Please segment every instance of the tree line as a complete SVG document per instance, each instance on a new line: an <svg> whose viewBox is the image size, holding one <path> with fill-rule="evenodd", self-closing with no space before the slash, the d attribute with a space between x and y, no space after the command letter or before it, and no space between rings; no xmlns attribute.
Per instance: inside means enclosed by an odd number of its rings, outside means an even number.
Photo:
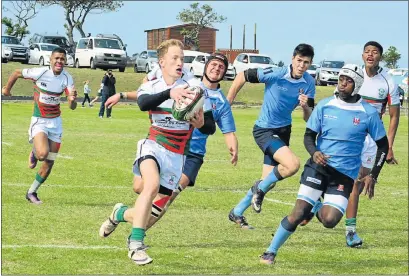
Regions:
<svg viewBox="0 0 409 276"><path fill-rule="evenodd" d="M5 31L6 34L15 36L21 40L30 34L28 21L32 19L39 13L42 8L46 8L52 6L59 6L63 8L65 21L64 27L70 44L74 45L74 30L77 30L82 37L86 37L86 33L84 29L84 24L89 14L98 14L117 11L123 6L123 1L107 0L102 1L88 0L28 0L24 1L7 1L8 6L2 6L2 10L11 12L15 18L3 17L1 21L6 28ZM216 23L221 23L225 22L227 18L216 13L210 5L206 4L200 6L197 2L191 4L189 8L182 10L175 18L184 23L188 23L192 24L192 28L183 28L181 33L185 38L185 42L194 50L200 50L199 34L203 28L212 27ZM390 46L387 51L383 54L382 60L387 68L398 68L398 61L402 57L395 46ZM278 65L285 65L281 60Z"/></svg>

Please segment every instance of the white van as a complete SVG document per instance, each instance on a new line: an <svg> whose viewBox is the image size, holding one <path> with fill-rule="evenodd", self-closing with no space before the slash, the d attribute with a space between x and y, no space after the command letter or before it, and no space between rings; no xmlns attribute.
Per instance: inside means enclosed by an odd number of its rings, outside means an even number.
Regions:
<svg viewBox="0 0 409 276"><path fill-rule="evenodd" d="M102 35L97 35L99 36L93 37L82 38L78 41L75 53L75 68L85 67L89 67L92 69L100 68L107 69L119 69L120 72L124 72L126 65L126 55L125 48L119 40L115 38L111 37L106 37Z"/></svg>

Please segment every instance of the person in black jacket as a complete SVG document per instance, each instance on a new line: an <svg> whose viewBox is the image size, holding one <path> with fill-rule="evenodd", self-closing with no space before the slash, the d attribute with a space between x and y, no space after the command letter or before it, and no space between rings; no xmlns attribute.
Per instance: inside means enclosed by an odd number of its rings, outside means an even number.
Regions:
<svg viewBox="0 0 409 276"><path fill-rule="evenodd" d="M103 118L105 110L105 103L110 96L115 95L116 91L115 87L116 81L115 77L113 75L112 70L108 70L104 77L103 78L101 84L101 92L102 96L100 109L99 112L99 118ZM106 113L107 118L111 118L111 116L112 108L107 108Z"/></svg>

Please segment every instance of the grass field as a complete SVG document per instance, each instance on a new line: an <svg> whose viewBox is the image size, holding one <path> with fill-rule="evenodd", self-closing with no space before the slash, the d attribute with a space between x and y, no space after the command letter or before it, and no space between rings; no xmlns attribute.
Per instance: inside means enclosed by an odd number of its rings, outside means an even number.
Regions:
<svg viewBox="0 0 409 276"><path fill-rule="evenodd" d="M96 91L99 89L102 78L105 71L100 69L94 70L83 68L79 69L75 68L65 68L73 76L79 96L83 96L83 83L86 79L90 81L91 95L92 99L96 95ZM140 85L145 75L144 73L134 73L132 68L127 67L124 73L113 71L116 78L116 92L129 91L135 91ZM244 102L248 104L261 104L263 97L264 85L247 83L241 90L236 99L237 102ZM32 82L19 80L15 85L11 93L16 96L32 96L33 94ZM11 62L6 64L2 64L2 81L3 85L6 83L11 73L17 68L38 67L34 65L26 65L14 62ZM317 87L316 99L317 101L330 95L334 91L334 87L329 86L327 87ZM232 81L222 81L221 86L224 93L227 93L231 85Z"/></svg>
<svg viewBox="0 0 409 276"><path fill-rule="evenodd" d="M62 147L52 174L40 190L40 197L45 203L40 206L31 205L23 198L37 171L27 169L27 157L31 149L27 141L27 131L33 105L28 103L2 103L2 274L296 274L408 274L408 118L402 117L395 145L395 152L399 166L384 165L372 202L362 197L358 227L365 244L362 249L349 249L345 245L343 220L335 229L326 229L315 220L305 227L299 229L282 248L274 267L259 265L259 256L270 243L271 237L282 218L290 212L298 190L300 172L295 176L281 182L266 197L261 215L248 210L245 215L256 228L253 232L239 229L226 218L230 209L239 201L250 186L260 175L262 156L252 137L251 130L258 113L256 108L234 109L240 148L238 167L229 165L229 156L219 131L209 139L207 156L194 188L184 191L161 221L147 232L146 243L151 246L148 252L155 259L152 265L136 267L127 257L126 239L130 232L130 225L123 224L107 239L99 239L98 228L110 213L114 204L120 202L131 205L136 198L131 189L132 174L131 169L135 154L137 141L146 136L149 123L146 113L140 112L136 106L122 105L114 108L112 120L97 118L97 108L79 108L73 112L63 106L64 136ZM302 142L305 125L298 110L294 115L291 147L304 163L308 157Z"/></svg>

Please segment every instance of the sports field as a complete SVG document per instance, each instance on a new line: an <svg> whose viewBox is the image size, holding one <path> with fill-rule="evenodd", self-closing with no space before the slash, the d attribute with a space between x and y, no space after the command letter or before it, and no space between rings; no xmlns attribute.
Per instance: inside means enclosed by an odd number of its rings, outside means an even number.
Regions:
<svg viewBox="0 0 409 276"><path fill-rule="evenodd" d="M239 143L239 162L236 168L229 164L229 155L220 131L209 139L207 155L195 187L184 191L161 221L147 232L146 244L152 247L147 251L155 262L142 268L135 265L127 258L126 239L130 232L130 225L123 224L107 239L98 238L98 229L110 213L115 203L120 202L131 205L136 198L131 189L132 174L131 169L135 154L137 141L146 136L149 124L148 115L138 110L137 106L121 105L114 108L111 119L99 119L97 115L98 104L95 108L78 108L74 111L62 108L64 128L63 144L51 176L40 189L39 195L45 204L38 206L30 205L23 196L32 182L36 171L27 168L28 153L31 149L27 141L27 132L33 104L5 102L2 106L2 274L296 274L408 274L408 118L402 115L394 149L399 166L384 165L373 200L362 198L358 225L359 233L364 240L364 246L360 249L346 248L343 221L334 229L326 229L315 220L292 236L279 253L276 264L270 267L259 264L259 256L269 244L273 233L283 217L290 212L298 190L300 172L295 176L281 182L266 196L261 215L249 210L246 214L248 221L257 228L252 231L239 229L227 219L230 209L239 201L250 186L260 175L262 156L252 137L251 131L258 112L256 108L234 109ZM294 116L291 146L304 163L308 157L302 142L305 126L300 111L295 111Z"/></svg>

